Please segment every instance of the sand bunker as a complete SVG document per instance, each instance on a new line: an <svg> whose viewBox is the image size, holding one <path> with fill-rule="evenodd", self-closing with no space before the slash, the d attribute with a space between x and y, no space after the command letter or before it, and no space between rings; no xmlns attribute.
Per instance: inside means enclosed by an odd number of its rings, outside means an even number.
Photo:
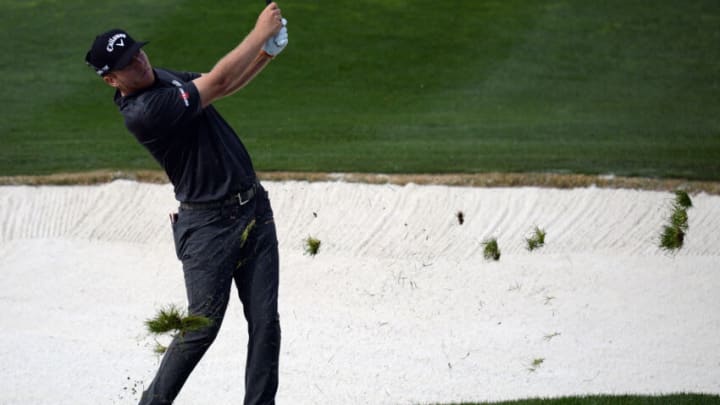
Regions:
<svg viewBox="0 0 720 405"><path fill-rule="evenodd" d="M658 248L658 236L670 212L672 193L610 189L479 188L348 184L341 182L266 182L275 211L281 250L280 308L283 336L278 404L403 404L605 393L720 392L720 196L693 194L694 207L689 211L689 230L683 249L671 256ZM1 404L134 404L157 367L153 339L144 332L143 322L165 303L185 304L181 267L174 254L167 214L176 208L171 186L120 181L98 186L0 186L0 302L3 306L0 357L3 361L0 395ZM189 405L235 403L242 398L246 334L241 305L234 299L218 339L189 380L176 403ZM483 260L482 240L496 236L502 253L499 263ZM547 231L546 246L530 253L524 242L536 225ZM305 255L303 241L310 235L323 241L317 257ZM464 224L458 224L457 212L463 212Z"/></svg>

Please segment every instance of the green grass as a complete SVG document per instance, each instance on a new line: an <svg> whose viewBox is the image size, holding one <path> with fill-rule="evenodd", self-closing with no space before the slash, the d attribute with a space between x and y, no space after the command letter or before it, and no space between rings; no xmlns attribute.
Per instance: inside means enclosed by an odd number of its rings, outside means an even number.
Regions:
<svg viewBox="0 0 720 405"><path fill-rule="evenodd" d="M183 337L189 332L197 331L211 326L213 321L206 317L198 315L189 315L177 305L171 304L160 309L154 317L146 320L145 325L148 332L153 335L168 335L173 338L177 336ZM163 355L169 348L156 340L153 350L154 354Z"/></svg>
<svg viewBox="0 0 720 405"><path fill-rule="evenodd" d="M525 239L526 241L526 246L527 250L532 251L539 248L544 246L545 242L546 232L544 229L541 229L537 226L535 226L533 233L531 237Z"/></svg>
<svg viewBox="0 0 720 405"><path fill-rule="evenodd" d="M206 317L197 315L188 315L178 307L174 305L170 305L159 310L155 317L150 319L146 320L145 324L148 331L155 335L168 333L173 334L178 334L182 336L189 332L195 331L206 328L212 325L212 320Z"/></svg>
<svg viewBox="0 0 720 405"><path fill-rule="evenodd" d="M675 199L672 205L672 211L668 221L668 225L664 225L660 237L660 248L669 252L673 252L682 248L686 234L689 228L687 209L692 208L692 201L689 195L683 190L675 190Z"/></svg>
<svg viewBox="0 0 720 405"><path fill-rule="evenodd" d="M693 206L692 201L690 197L686 191L682 190L676 190L675 193L675 204L680 207L683 208L687 209L692 207Z"/></svg>
<svg viewBox="0 0 720 405"><path fill-rule="evenodd" d="M672 395L648 396L626 395L617 396L601 395L557 398L531 399L492 403L496 405L713 405L720 404L720 396L705 394L670 394ZM454 405L473 405L490 404L488 403L477 403L463 402Z"/></svg>
<svg viewBox="0 0 720 405"><path fill-rule="evenodd" d="M289 22L290 46L249 88L216 104L247 145L259 170L348 171L401 173L508 172L614 173L620 175L719 180L720 172L720 3L715 0L666 1L608 0L501 1L457 0L452 4L430 0L336 1L332 3L288 0L280 3ZM138 39L151 41L146 49L154 65L205 72L240 40L252 25L263 2L215 1L211 3L159 0L101 4L84 0L1 0L0 68L3 78L3 107L0 111L0 175L39 174L96 169L153 169L159 167L126 131L111 98L113 93L84 64L83 58L95 34L112 27L125 27Z"/></svg>
<svg viewBox="0 0 720 405"><path fill-rule="evenodd" d="M686 231L674 226L664 225L660 238L660 248L664 250L669 252L673 252L678 250L682 248L684 241Z"/></svg>
<svg viewBox="0 0 720 405"><path fill-rule="evenodd" d="M483 249L483 255L486 260L492 260L497 261L501 258L501 253L496 238L490 238L482 241Z"/></svg>
<svg viewBox="0 0 720 405"><path fill-rule="evenodd" d="M313 256L317 255L318 252L321 245L321 241L318 239L311 236L309 236L304 240L305 248L305 253L308 255Z"/></svg>

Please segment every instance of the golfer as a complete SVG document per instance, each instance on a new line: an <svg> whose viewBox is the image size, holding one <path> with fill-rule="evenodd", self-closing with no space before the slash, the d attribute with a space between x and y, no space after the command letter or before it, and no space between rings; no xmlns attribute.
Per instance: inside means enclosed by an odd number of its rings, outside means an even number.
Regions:
<svg viewBox="0 0 720 405"><path fill-rule="evenodd" d="M139 404L171 404L196 365L214 340L221 326L228 303L233 279L236 285L248 325L249 336L245 375L245 404L273 404L278 384L278 363L280 343L280 330L278 310L278 246L272 210L266 192L258 181L247 151L233 130L212 106L213 101L232 94L250 82L287 44L286 24L276 3L270 3L260 14L253 30L207 73L200 74L153 68L142 48L147 42L137 42L124 30L112 30L97 36L85 60L107 84L116 89L114 99L130 131L164 169L173 185L179 209L171 218L177 256L182 262L188 302L188 314L206 316L213 321L210 327L176 337L168 347L154 379L142 396Z"/></svg>

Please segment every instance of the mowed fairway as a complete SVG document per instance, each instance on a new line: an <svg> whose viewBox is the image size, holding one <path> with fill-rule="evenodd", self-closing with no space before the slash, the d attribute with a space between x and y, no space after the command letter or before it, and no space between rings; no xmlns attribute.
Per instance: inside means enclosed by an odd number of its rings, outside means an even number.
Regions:
<svg viewBox="0 0 720 405"><path fill-rule="evenodd" d="M605 173L714 180L720 179L720 3L715 0L671 1L520 1L340 0L329 2L288 0L280 3L289 21L290 46L258 80L240 94L217 104L248 146L259 170L402 172L484 172L488 171ZM112 93L84 64L85 53L96 33L115 26L126 28L137 38L152 41L146 48L154 65L205 72L250 30L263 1L138 1L104 4L82 0L29 2L1 0L0 69L4 81L0 117L0 175L33 174L94 169L141 169L158 167L126 131L111 99Z"/></svg>

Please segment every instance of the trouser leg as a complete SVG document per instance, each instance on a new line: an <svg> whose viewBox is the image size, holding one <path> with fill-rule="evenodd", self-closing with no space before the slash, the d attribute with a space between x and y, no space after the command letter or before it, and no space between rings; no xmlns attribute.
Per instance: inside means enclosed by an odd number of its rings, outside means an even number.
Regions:
<svg viewBox="0 0 720 405"><path fill-rule="evenodd" d="M153 382L145 392L141 401L140 405L161 404L171 404L180 391L192 371L215 339L219 331L227 305L229 293L229 287L226 293L221 293L211 302L201 305L202 310L198 310L198 306L190 304L188 314L205 316L211 319L212 325L200 330L176 336L168 347Z"/></svg>
<svg viewBox="0 0 720 405"><path fill-rule="evenodd" d="M228 303L233 273L237 259L236 255L227 255L227 250L220 241L223 230L205 229L189 242L193 244L185 250L192 250L192 255L183 259L183 269L188 299L188 314L208 317L212 322L211 326L175 337L165 353L155 378L143 395L139 405L171 404L177 395L192 371L215 339L219 331Z"/></svg>
<svg viewBox="0 0 720 405"><path fill-rule="evenodd" d="M245 380L245 405L273 404L278 385L278 373L280 342L281 336L278 311L278 290L279 268L278 247L275 226L271 219L258 225L251 234L243 254L247 259L236 272L235 279L247 322L249 336Z"/></svg>

